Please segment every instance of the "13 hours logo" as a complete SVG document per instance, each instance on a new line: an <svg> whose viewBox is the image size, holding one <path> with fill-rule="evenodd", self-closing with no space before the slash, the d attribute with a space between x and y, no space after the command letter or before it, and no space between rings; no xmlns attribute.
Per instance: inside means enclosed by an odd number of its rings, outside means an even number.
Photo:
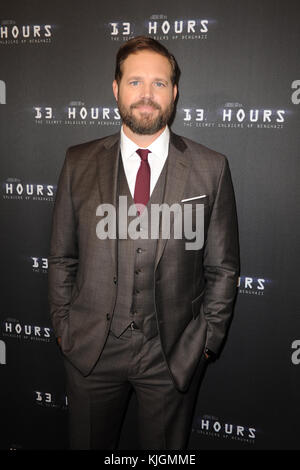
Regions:
<svg viewBox="0 0 300 470"><path fill-rule="evenodd" d="M68 401L66 396L60 397L56 396L54 393L50 392L39 391L35 391L34 393L35 397L35 403L40 406L51 408L55 408L66 409L68 405Z"/></svg>
<svg viewBox="0 0 300 470"><path fill-rule="evenodd" d="M192 431L194 432L207 435L213 437L221 437L225 439L239 440L243 442L252 444L255 442L256 434L256 428L243 425L238 425L227 422L223 422L218 418L212 416L206 415L196 417Z"/></svg>
<svg viewBox="0 0 300 470"><path fill-rule="evenodd" d="M32 268L33 272L38 273L42 273L47 274L48 270L48 258L39 257L35 257L31 256L30 259L32 263Z"/></svg>
<svg viewBox="0 0 300 470"><path fill-rule="evenodd" d="M271 281L267 279L259 277L249 276L240 276L238 282L239 293L241 294L245 294L260 295L260 296L264 295L266 287L266 284L270 283Z"/></svg>
<svg viewBox="0 0 300 470"><path fill-rule="evenodd" d="M120 125L121 121L121 117L117 107L103 106L87 106L84 102L72 102L62 110L56 109L51 106L34 106L34 117L36 124L67 125Z"/></svg>
<svg viewBox="0 0 300 470"><path fill-rule="evenodd" d="M276 128L281 129L286 120L286 110L278 109L279 110L274 110L263 108L248 109L239 103L226 103L223 107L213 110L199 106L187 107L182 108L179 113L182 117L183 123L185 127L204 127L247 128Z"/></svg>
<svg viewBox="0 0 300 470"><path fill-rule="evenodd" d="M52 36L52 31L53 25L47 24L31 24L19 25L13 20L2 20L0 26L0 44L4 45L9 44L32 44L47 43L51 42Z"/></svg>
<svg viewBox="0 0 300 470"><path fill-rule="evenodd" d="M0 104L6 104L6 85L4 81L2 80L0 80Z"/></svg>
<svg viewBox="0 0 300 470"><path fill-rule="evenodd" d="M51 327L43 327L36 325L32 325L28 323L24 324L17 320L13 319L8 319L3 322L2 327L2 337L15 338L25 340L31 340L43 342L50 342L51 336Z"/></svg>
<svg viewBox="0 0 300 470"><path fill-rule="evenodd" d="M210 24L215 21L205 18L179 18L171 19L167 16L163 14L154 14L147 20L141 21L140 24L136 24L136 22L128 20L113 20L108 23L109 32L112 40L126 40L138 34L142 34L154 37L156 39L162 39L167 40L171 39L175 40L180 39L206 39L209 29Z"/></svg>
<svg viewBox="0 0 300 470"><path fill-rule="evenodd" d="M54 202L54 197L55 187L54 185L39 183L29 183L23 182L18 178L14 178L10 177L2 184L3 194L3 199L10 200L26 200Z"/></svg>

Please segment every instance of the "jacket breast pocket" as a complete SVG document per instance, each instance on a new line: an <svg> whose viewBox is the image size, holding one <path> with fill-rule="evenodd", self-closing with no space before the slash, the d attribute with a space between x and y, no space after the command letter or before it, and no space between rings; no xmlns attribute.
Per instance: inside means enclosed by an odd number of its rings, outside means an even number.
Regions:
<svg viewBox="0 0 300 470"><path fill-rule="evenodd" d="M193 317L195 320L198 316L200 312L200 310L203 300L204 294L204 290L203 290L200 295L195 298L192 302L192 309Z"/></svg>
<svg viewBox="0 0 300 470"><path fill-rule="evenodd" d="M194 211L198 208L202 206L206 212L209 208L209 199L207 195L202 196L204 197L183 199L181 203L183 210L189 210L187 209Z"/></svg>

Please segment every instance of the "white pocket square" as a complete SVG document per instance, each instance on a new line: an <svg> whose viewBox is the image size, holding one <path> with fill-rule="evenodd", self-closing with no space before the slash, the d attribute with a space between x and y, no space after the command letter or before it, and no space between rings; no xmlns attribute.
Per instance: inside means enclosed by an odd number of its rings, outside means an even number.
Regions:
<svg viewBox="0 0 300 470"><path fill-rule="evenodd" d="M181 200L181 202L185 202L194 200L206 197L206 194L198 196L196 196L194 197Z"/></svg>

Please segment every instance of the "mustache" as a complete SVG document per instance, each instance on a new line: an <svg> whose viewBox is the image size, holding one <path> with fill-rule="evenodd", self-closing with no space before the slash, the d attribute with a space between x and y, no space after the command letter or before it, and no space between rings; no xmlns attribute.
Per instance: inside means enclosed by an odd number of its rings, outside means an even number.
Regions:
<svg viewBox="0 0 300 470"><path fill-rule="evenodd" d="M133 109L139 106L143 106L143 105L147 106L151 106L156 109L159 110L161 110L161 107L157 103L150 99L143 99L135 103L133 103L130 107L130 109Z"/></svg>

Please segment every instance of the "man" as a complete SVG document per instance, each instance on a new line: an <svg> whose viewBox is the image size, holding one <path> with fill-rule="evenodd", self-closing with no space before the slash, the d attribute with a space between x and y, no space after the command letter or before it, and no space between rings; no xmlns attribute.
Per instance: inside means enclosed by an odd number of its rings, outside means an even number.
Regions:
<svg viewBox="0 0 300 470"><path fill-rule="evenodd" d="M150 38L137 37L124 44L118 52L113 90L123 123L121 133L69 148L57 188L49 264L49 294L53 324L65 362L70 420L71 449L117 449L118 438L130 391L134 390L137 395L140 448L145 449L184 449L187 445L199 381L207 362L219 354L230 320L236 291L239 264L236 212L231 177L226 157L188 139L173 134L167 127L173 113L177 93L179 70L175 59L164 46ZM178 213L186 209L193 229L197 226L197 215L203 215L203 243L191 247L187 243L190 238L184 234L178 238L171 230L169 237L163 236L162 215L151 227L159 236L143 235L151 224L150 207L176 207ZM124 199L137 210L136 231L124 231ZM111 206L116 210L112 225L107 214ZM179 226L174 212L170 217L170 226Z"/></svg>

